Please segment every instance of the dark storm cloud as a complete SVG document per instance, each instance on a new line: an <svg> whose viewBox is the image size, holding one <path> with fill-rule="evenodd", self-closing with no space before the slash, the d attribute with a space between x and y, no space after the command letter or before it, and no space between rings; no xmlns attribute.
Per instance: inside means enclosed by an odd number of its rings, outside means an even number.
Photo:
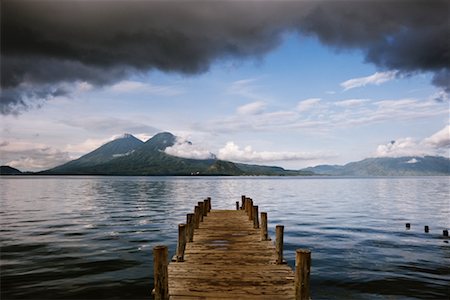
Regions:
<svg viewBox="0 0 450 300"><path fill-rule="evenodd" d="M280 43L282 33L288 31L318 36L323 43L337 49L361 49L366 55L366 60L384 69L397 69L401 72L411 73L427 71L435 72L434 84L448 89L449 46L447 39L450 35L448 1L305 1L182 1L39 1L3 0L1 14L1 83L2 89L1 104L1 113L7 113L27 104L26 87L33 86L35 91L46 92L38 87L64 82L87 81L94 85L109 84L122 79L132 73L157 69L167 72L194 74L206 71L213 61L258 57L264 55ZM5 98L2 90L9 90Z"/></svg>

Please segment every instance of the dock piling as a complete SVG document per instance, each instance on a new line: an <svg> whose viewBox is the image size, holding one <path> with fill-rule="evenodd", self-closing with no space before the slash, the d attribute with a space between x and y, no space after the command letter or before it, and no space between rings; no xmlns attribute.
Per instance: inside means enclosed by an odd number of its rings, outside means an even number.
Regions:
<svg viewBox="0 0 450 300"><path fill-rule="evenodd" d="M243 210L245 209L245 203L246 197L247 196L243 195L242 194L241 199L242 204L240 209Z"/></svg>
<svg viewBox="0 0 450 300"><path fill-rule="evenodd" d="M201 201L199 203L198 201L199 213L199 221L202 222L203 222L203 217L204 211L203 213L205 206L204 208L204 203L205 202Z"/></svg>
<svg viewBox="0 0 450 300"><path fill-rule="evenodd" d="M261 240L263 241L267 241L268 239L268 235L267 218L267 213L265 212L261 212Z"/></svg>
<svg viewBox="0 0 450 300"><path fill-rule="evenodd" d="M207 197L207 204L208 202L207 211L210 212L211 210L211 197Z"/></svg>
<svg viewBox="0 0 450 300"><path fill-rule="evenodd" d="M194 213L194 227L195 229L199 229L200 217L200 210L199 206L195 206Z"/></svg>
<svg viewBox="0 0 450 300"><path fill-rule="evenodd" d="M187 242L193 242L193 236L195 224L194 223L194 219L195 215L193 213L189 213L188 215L187 213L187 223L186 221L187 227Z"/></svg>
<svg viewBox="0 0 450 300"><path fill-rule="evenodd" d="M249 201L248 216L249 220L252 221L253 221L253 201L251 198Z"/></svg>
<svg viewBox="0 0 450 300"><path fill-rule="evenodd" d="M296 249L295 272L295 282L294 280L295 288L295 300L310 300L310 277L311 255L311 251L304 249Z"/></svg>
<svg viewBox="0 0 450 300"><path fill-rule="evenodd" d="M276 247L277 259L276 263L278 264L282 264L284 263L283 256L283 248L284 230L284 226L282 225L276 225Z"/></svg>
<svg viewBox="0 0 450 300"><path fill-rule="evenodd" d="M236 201L236 210L239 210L239 201Z"/></svg>
<svg viewBox="0 0 450 300"><path fill-rule="evenodd" d="M155 246L153 249L154 273L154 287L153 294L155 300L169 300L168 275L168 246Z"/></svg>
<svg viewBox="0 0 450 300"><path fill-rule="evenodd" d="M184 260L184 255L186 244L186 224L179 224L178 227L178 241L177 250L176 261L179 262L183 262Z"/></svg>
<svg viewBox="0 0 450 300"><path fill-rule="evenodd" d="M208 204L208 199L205 199L203 202L203 217L206 217L208 212L209 205Z"/></svg>
<svg viewBox="0 0 450 300"><path fill-rule="evenodd" d="M255 229L258 229L259 227L259 219L258 206L253 206L253 225Z"/></svg>

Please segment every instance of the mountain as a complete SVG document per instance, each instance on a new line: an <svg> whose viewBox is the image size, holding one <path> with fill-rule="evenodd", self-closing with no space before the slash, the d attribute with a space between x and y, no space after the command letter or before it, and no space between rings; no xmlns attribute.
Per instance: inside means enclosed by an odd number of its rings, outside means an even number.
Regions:
<svg viewBox="0 0 450 300"><path fill-rule="evenodd" d="M12 167L8 166L0 166L0 175L21 175L22 173L21 171Z"/></svg>
<svg viewBox="0 0 450 300"><path fill-rule="evenodd" d="M248 165L248 164L235 163L235 164L243 173L243 175L260 175L283 176L287 176L310 175L314 175L314 173L310 171L306 171L300 170L301 171L293 170L287 170L283 168L275 166Z"/></svg>
<svg viewBox="0 0 450 300"><path fill-rule="evenodd" d="M56 174L83 174L93 166L103 164L114 159L132 154L134 150L144 144L142 141L130 134L124 134L123 136L105 144L93 151L77 159L49 170L45 172Z"/></svg>
<svg viewBox="0 0 450 300"><path fill-rule="evenodd" d="M157 134L144 143L131 135L127 135L121 138L108 143L78 159L46 171L40 172L40 174L83 175L159 175L163 176L168 175L302 175L306 173L295 171L287 171L281 168L238 164L232 162L215 159L208 159L204 160L190 159L172 156L163 151L168 147L173 146L176 142L176 137L172 134L168 132L163 132Z"/></svg>
<svg viewBox="0 0 450 300"><path fill-rule="evenodd" d="M302 171L308 171L323 175L346 176L421 176L444 175L450 175L450 159L439 156L431 156L417 157L410 156L406 157L399 157L395 158L391 157L369 158L356 162L349 163L343 166L335 165L321 165L304 169Z"/></svg>

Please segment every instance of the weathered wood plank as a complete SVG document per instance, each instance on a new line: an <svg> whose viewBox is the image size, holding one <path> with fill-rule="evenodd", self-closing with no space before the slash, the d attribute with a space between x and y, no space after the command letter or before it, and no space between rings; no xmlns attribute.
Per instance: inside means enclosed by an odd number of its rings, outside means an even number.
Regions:
<svg viewBox="0 0 450 300"><path fill-rule="evenodd" d="M294 299L295 288L294 283L294 272L289 266L277 264L277 256L275 245L270 241L261 241L261 229L256 227L254 222L244 210L211 210L199 225L199 228L194 230L193 242L187 243L184 256L184 262L173 262L168 265L169 281L169 294L171 300L188 299Z"/></svg>

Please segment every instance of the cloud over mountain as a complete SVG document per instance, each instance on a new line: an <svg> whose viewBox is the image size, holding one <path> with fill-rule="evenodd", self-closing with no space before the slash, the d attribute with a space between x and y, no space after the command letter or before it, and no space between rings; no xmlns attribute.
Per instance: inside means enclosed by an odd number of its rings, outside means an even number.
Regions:
<svg viewBox="0 0 450 300"><path fill-rule="evenodd" d="M60 1L4 0L1 6L1 85L0 114L11 114L52 97L71 93L62 83L74 83L85 82L93 86L110 85L126 79L134 74L155 69L163 71L190 74L205 72L213 62L228 59L260 58L281 43L283 33L288 32L317 36L322 43L337 49L360 49L365 55L366 60L384 70L397 70L401 73L434 72L433 83L449 91L449 70L450 52L447 40L450 35L448 1L423 1L229 1L225 0L213 1L80 1L74 0Z"/></svg>

